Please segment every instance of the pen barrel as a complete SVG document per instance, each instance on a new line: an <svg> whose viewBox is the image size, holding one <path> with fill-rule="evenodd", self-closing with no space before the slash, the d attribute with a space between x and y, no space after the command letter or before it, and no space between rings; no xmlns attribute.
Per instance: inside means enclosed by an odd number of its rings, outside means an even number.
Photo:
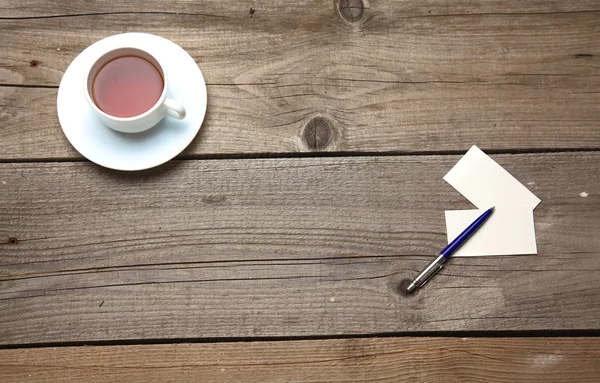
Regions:
<svg viewBox="0 0 600 383"><path fill-rule="evenodd" d="M492 213L494 209L490 208L482 214L464 230L452 241L442 250L440 254L447 258L449 257L465 243L469 237L473 235L479 228L489 217Z"/></svg>
<svg viewBox="0 0 600 383"><path fill-rule="evenodd" d="M412 292L415 288L419 288L423 286L437 273L443 268L443 265L447 259L487 220L494 210L493 206L482 214L441 251L440 255L421 272L413 282L408 286L407 291Z"/></svg>
<svg viewBox="0 0 600 383"><path fill-rule="evenodd" d="M421 287L425 285L433 276L443 268L443 264L446 262L447 258L442 254L441 254L421 272L414 281L413 284L417 287Z"/></svg>

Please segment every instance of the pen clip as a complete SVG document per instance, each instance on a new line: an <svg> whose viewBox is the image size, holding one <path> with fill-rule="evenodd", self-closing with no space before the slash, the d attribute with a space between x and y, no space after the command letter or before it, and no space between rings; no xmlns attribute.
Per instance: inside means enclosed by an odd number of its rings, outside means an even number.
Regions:
<svg viewBox="0 0 600 383"><path fill-rule="evenodd" d="M422 287L435 275L443 268L443 264L439 263L437 263L430 271L425 277L419 287Z"/></svg>

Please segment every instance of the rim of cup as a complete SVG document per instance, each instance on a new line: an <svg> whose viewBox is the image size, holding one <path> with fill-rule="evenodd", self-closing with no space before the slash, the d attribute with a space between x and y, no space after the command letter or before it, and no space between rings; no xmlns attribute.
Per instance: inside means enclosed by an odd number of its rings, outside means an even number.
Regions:
<svg viewBox="0 0 600 383"><path fill-rule="evenodd" d="M122 122L133 121L145 117L153 112L162 105L166 97L167 87L167 74L163 67L155 56L146 50L132 46L122 46L110 50L103 53L93 61L91 65L88 67L87 74L84 80L84 92L89 103L95 111L106 118ZM103 111L97 106L90 92L96 77L102 68L110 62L122 57L135 56L134 54L125 54L116 56L104 62L101 66L93 75L94 77L90 80L94 66L108 55L118 50L133 50L143 53L139 57L147 61L148 61L143 55L151 57L154 62L149 63L158 70L163 80L163 88L161 94L155 104L149 109L143 113L132 117L120 117L114 116Z"/></svg>

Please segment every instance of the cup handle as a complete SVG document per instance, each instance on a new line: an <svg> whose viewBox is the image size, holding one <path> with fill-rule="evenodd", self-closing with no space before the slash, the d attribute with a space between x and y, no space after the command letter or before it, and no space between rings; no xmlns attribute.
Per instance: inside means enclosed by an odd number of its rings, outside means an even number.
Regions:
<svg viewBox="0 0 600 383"><path fill-rule="evenodd" d="M180 104L172 99L166 98L163 104L163 105L165 109L165 114L170 117L180 120L184 119L186 115L186 111L184 107Z"/></svg>

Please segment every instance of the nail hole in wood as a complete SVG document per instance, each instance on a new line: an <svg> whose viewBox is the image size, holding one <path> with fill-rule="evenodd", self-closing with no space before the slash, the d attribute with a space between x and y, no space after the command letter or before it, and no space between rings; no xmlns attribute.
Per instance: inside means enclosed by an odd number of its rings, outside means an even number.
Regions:
<svg viewBox="0 0 600 383"><path fill-rule="evenodd" d="M8 243L12 245L17 245L18 243L18 239L13 237L12 237L8 239Z"/></svg>
<svg viewBox="0 0 600 383"><path fill-rule="evenodd" d="M30 63L30 66L34 68L38 67L39 63L38 61L34 60L33 59Z"/></svg>
<svg viewBox="0 0 600 383"><path fill-rule="evenodd" d="M333 130L330 123L324 117L313 117L307 124L304 129L302 134L305 144L310 150L317 151L325 149L331 142L333 138Z"/></svg>
<svg viewBox="0 0 600 383"><path fill-rule="evenodd" d="M362 0L340 0L338 4L339 12L342 17L345 20L349 22L354 22L358 21L362 18L364 11L364 5Z"/></svg>

